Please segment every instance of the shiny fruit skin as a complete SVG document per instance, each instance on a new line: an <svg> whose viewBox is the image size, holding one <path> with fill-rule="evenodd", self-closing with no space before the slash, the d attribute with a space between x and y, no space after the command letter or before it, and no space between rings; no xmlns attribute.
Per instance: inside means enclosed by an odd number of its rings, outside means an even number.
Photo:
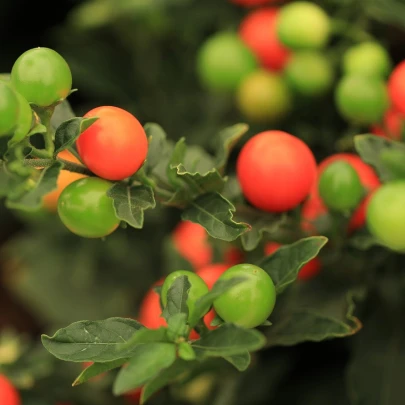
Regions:
<svg viewBox="0 0 405 405"><path fill-rule="evenodd" d="M263 8L255 10L250 13L243 19L239 28L239 34L243 41L252 51L256 56L263 67L273 71L282 71L290 56L290 51L281 44L277 36L276 28L278 13L278 9L274 8Z"/></svg>
<svg viewBox="0 0 405 405"><path fill-rule="evenodd" d="M60 195L65 188L70 184L79 179L88 177L84 175L66 170L61 170L57 180L57 188L44 196L43 202L48 211L55 212L57 211L58 200ZM62 150L58 155L59 158L75 163L80 163L76 157L71 153L67 150Z"/></svg>
<svg viewBox="0 0 405 405"><path fill-rule="evenodd" d="M394 108L403 115L405 115L405 60L396 65L389 78L388 84L389 96Z"/></svg>
<svg viewBox="0 0 405 405"><path fill-rule="evenodd" d="M7 135L11 133L17 125L18 121L19 111L20 107L16 92L6 82L0 81L0 118L1 116L0 125L0 136Z"/></svg>
<svg viewBox="0 0 405 405"><path fill-rule="evenodd" d="M219 280L227 280L239 277L245 277L247 280L235 286L223 294L214 301L214 309L222 319L226 322L234 323L239 326L247 328L254 328L262 324L271 314L274 308L276 300L276 292L274 284L271 278L264 270L257 266L250 264L240 264L230 268L221 275Z"/></svg>
<svg viewBox="0 0 405 405"><path fill-rule="evenodd" d="M224 92L235 91L244 78L257 69L258 64L256 58L249 48L242 41L237 34L230 32L220 32L209 38L201 47L197 56L197 73L203 86L209 90L213 91Z"/></svg>
<svg viewBox="0 0 405 405"><path fill-rule="evenodd" d="M64 99L69 95L72 85L72 75L69 67L66 61L60 54L53 50L48 48L33 48L23 53L15 62L12 68L11 75L11 81L16 90L29 102L42 107L46 107L54 104L60 100Z"/></svg>
<svg viewBox="0 0 405 405"><path fill-rule="evenodd" d="M104 106L95 108L84 115L85 118L98 117L96 121L80 135L77 141L77 146L78 152L83 162L93 173L102 178L109 180L122 180L136 173L144 163L147 156L148 148L148 142L146 134L140 122L130 113L120 108L112 106Z"/></svg>
<svg viewBox="0 0 405 405"><path fill-rule="evenodd" d="M270 72L263 70L257 70L246 77L241 83L237 91L236 98L238 108L242 114L250 121L259 123L270 122L274 122L283 119L291 109L292 103L292 99L290 91L283 78L279 74Z"/></svg>
<svg viewBox="0 0 405 405"><path fill-rule="evenodd" d="M316 178L316 161L309 147L299 138L282 131L273 130L259 133L251 138L242 148L237 160L237 176L246 199L257 208L270 212L282 212L290 210L296 207L307 197Z"/></svg>
<svg viewBox="0 0 405 405"><path fill-rule="evenodd" d="M371 133L380 136L384 137L398 141L402 141L402 132L405 127L405 119L404 115L395 110L396 109L390 108L385 114L383 121L383 125L375 125L370 128Z"/></svg>
<svg viewBox="0 0 405 405"><path fill-rule="evenodd" d="M99 238L104 237L110 234L118 227L120 220L116 217L112 199L107 196L107 191L112 187L112 183L102 179L93 177L90 177L77 180L66 187L62 192L58 201L58 214L63 224L72 232L80 236L90 238Z"/></svg>

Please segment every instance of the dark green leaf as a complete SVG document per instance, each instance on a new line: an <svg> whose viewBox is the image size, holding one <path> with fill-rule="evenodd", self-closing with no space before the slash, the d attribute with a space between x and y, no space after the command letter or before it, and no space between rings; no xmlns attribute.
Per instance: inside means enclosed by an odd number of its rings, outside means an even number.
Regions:
<svg viewBox="0 0 405 405"><path fill-rule="evenodd" d="M126 318L119 318L115 317L100 321L79 321L57 331L54 336L50 337L46 335L42 335L42 342L45 348L56 357L62 360L76 362L108 362L122 358L128 357L124 351L120 351L120 345L124 344L139 330L143 328L141 324L134 320Z"/></svg>
<svg viewBox="0 0 405 405"><path fill-rule="evenodd" d="M191 315L189 319L189 324L192 329L205 314L207 312L207 308L210 308L215 300L221 295L235 286L245 281L245 277L236 277L228 280L218 280L214 285L212 289L208 293L201 297L196 301L194 311Z"/></svg>
<svg viewBox="0 0 405 405"><path fill-rule="evenodd" d="M76 378L72 385L72 386L76 386L82 384L86 382L92 378L111 370L119 367L126 363L129 360L124 358L125 359L119 359L114 361L102 363L94 363L88 367L83 370L81 374Z"/></svg>
<svg viewBox="0 0 405 405"><path fill-rule="evenodd" d="M125 343L118 345L117 352L123 352L131 354L131 349L140 344L150 343L155 342L171 342L167 335L168 328L162 327L155 329L151 329L143 328L135 332L129 340Z"/></svg>
<svg viewBox="0 0 405 405"><path fill-rule="evenodd" d="M182 313L188 317L189 311L187 303L188 295L191 285L187 277L188 276L184 276L177 277L169 289L167 293L167 304L164 309L163 314L166 320L169 321L170 317L177 314Z"/></svg>
<svg viewBox="0 0 405 405"><path fill-rule="evenodd" d="M218 193L209 193L199 197L192 203L190 207L183 212L182 217L183 220L189 220L193 222L198 223L206 229L209 235L215 238L227 241L232 241L236 239L241 235L249 230L250 226L248 224L235 222L233 219L233 212L235 211L235 207L227 200Z"/></svg>
<svg viewBox="0 0 405 405"><path fill-rule="evenodd" d="M181 164L184 161L186 153L186 147L185 138L181 138L176 144L173 151L167 167L167 176L171 184L175 187L181 187L182 183L178 178L176 174L177 166Z"/></svg>
<svg viewBox="0 0 405 405"><path fill-rule="evenodd" d="M215 313L215 318L211 321L210 326L219 326L223 324L224 323L223 319L222 319L216 314Z"/></svg>
<svg viewBox="0 0 405 405"><path fill-rule="evenodd" d="M178 354L180 358L187 361L191 361L196 359L196 355L191 345L187 342L180 342L178 346Z"/></svg>
<svg viewBox="0 0 405 405"><path fill-rule="evenodd" d="M317 256L322 247L327 243L328 239L322 236L315 236L302 239L292 244L282 246L274 253L263 260L258 266L262 268L269 274L275 284L277 293L279 294L284 291L285 288L296 280L298 273L302 266Z"/></svg>
<svg viewBox="0 0 405 405"><path fill-rule="evenodd" d="M243 354L249 351L249 352L258 350L266 345L266 340L263 334L254 329L249 329L241 328L233 324L225 324L220 327L210 332L200 339L194 342L192 345L198 356L201 355L208 357L226 357Z"/></svg>
<svg viewBox="0 0 405 405"><path fill-rule="evenodd" d="M357 152L358 152L363 160L375 168L381 180L384 182L395 179L396 175L392 173L391 168L382 160L382 153L393 150L405 153L405 145L399 142L397 142L381 137L373 135L357 135L354 140Z"/></svg>
<svg viewBox="0 0 405 405"><path fill-rule="evenodd" d="M395 149L391 149L383 150L381 154L381 161L390 172L393 179L405 179L405 147L403 150Z"/></svg>
<svg viewBox="0 0 405 405"><path fill-rule="evenodd" d="M167 155L168 151L167 145L166 134L162 127L157 124L153 123L147 123L144 127L146 133L149 141L148 153L145 165L147 171L152 171L161 161L163 156Z"/></svg>
<svg viewBox="0 0 405 405"><path fill-rule="evenodd" d="M64 122L57 128L55 135L55 151L54 156L56 157L59 152L72 146L81 133L84 131L98 119L97 117L87 118L76 117Z"/></svg>
<svg viewBox="0 0 405 405"><path fill-rule="evenodd" d="M186 337L187 335L188 330L187 321L187 314L185 313L179 313L172 315L168 320L168 332L167 330L168 335L171 340L171 341L175 341L180 337Z"/></svg>
<svg viewBox="0 0 405 405"><path fill-rule="evenodd" d="M171 343L151 343L137 346L137 347L130 360L127 367L121 369L114 382L113 389L114 395L120 395L133 390L147 383L150 379L154 378L163 370L171 366L176 359L176 346Z"/></svg>
<svg viewBox="0 0 405 405"><path fill-rule="evenodd" d="M60 171L63 167L62 162L55 161L51 166L42 170L38 179L35 185L17 198L9 198L6 203L7 207L12 208L20 209L28 211L35 211L42 207L43 196L57 188L57 181Z"/></svg>
<svg viewBox="0 0 405 405"><path fill-rule="evenodd" d="M224 357L224 359L233 365L237 370L241 371L245 371L249 366L251 361L251 357L248 351L245 352L237 355L229 356Z"/></svg>
<svg viewBox="0 0 405 405"><path fill-rule="evenodd" d="M301 283L297 284L280 296L278 296L274 311L270 317L273 325L263 331L267 338L268 346L289 346L308 341L318 342L327 339L351 336L360 330L361 324L353 314L354 306L352 295L348 293L346 289L339 288L319 280L314 280L309 283Z"/></svg>
<svg viewBox="0 0 405 405"><path fill-rule="evenodd" d="M223 173L225 169L230 153L236 144L241 138L249 129L248 125L240 123L222 130L219 135L219 143L218 152L216 158L216 167L220 173Z"/></svg>
<svg viewBox="0 0 405 405"><path fill-rule="evenodd" d="M152 210L156 205L152 188L142 185L129 187L121 183L115 183L112 187L106 194L113 199L115 211L118 218L135 228L140 229L143 227L144 219L144 211L151 208Z"/></svg>
<svg viewBox="0 0 405 405"><path fill-rule="evenodd" d="M372 18L383 23L387 26L395 26L403 30L405 29L405 23L403 17L405 13L405 4L400 0L366 0L362 6L364 7L364 11Z"/></svg>
<svg viewBox="0 0 405 405"><path fill-rule="evenodd" d="M144 385L142 392L141 399L141 404L144 404L151 396L162 388L171 383L175 381L180 377L186 372L191 370L191 366L190 362L178 358L171 366L163 370L154 378Z"/></svg>

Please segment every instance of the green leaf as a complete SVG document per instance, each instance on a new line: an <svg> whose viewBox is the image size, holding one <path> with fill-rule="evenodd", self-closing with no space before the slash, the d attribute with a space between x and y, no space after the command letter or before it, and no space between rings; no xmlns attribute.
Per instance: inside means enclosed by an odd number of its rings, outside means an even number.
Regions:
<svg viewBox="0 0 405 405"><path fill-rule="evenodd" d="M72 385L72 386L76 386L82 384L86 382L92 378L111 370L119 367L126 363L129 360L125 358L123 359L119 359L114 361L103 363L94 363L88 367L84 369L80 375L76 378Z"/></svg>
<svg viewBox="0 0 405 405"><path fill-rule="evenodd" d="M186 153L186 147L185 138L183 137L177 142L175 146L168 164L167 171L167 176L171 184L176 188L181 187L183 183L178 178L176 174L177 166L181 164L184 161Z"/></svg>
<svg viewBox="0 0 405 405"><path fill-rule="evenodd" d="M55 108L53 114L51 118L51 126L54 131L64 122L76 117L67 99L65 99L62 103L58 104Z"/></svg>
<svg viewBox="0 0 405 405"><path fill-rule="evenodd" d="M137 346L137 347L130 360L127 367L121 369L113 385L113 393L118 396L142 386L151 379L156 377L161 371L171 366L176 359L176 346L171 343L151 343Z"/></svg>
<svg viewBox="0 0 405 405"><path fill-rule="evenodd" d="M194 351L192 346L187 342L180 342L178 346L178 354L180 358L187 361L191 361L196 359L196 355Z"/></svg>
<svg viewBox="0 0 405 405"><path fill-rule="evenodd" d="M210 308L215 300L224 293L240 283L244 282L247 279L243 277L237 277L227 280L219 280L215 283L213 287L208 293L201 297L196 301L194 310L189 319L189 324L192 329L205 314L207 312L207 308Z"/></svg>
<svg viewBox="0 0 405 405"><path fill-rule="evenodd" d="M156 204L154 197L153 189L142 185L129 187L121 183L116 183L108 190L107 195L112 198L117 218L118 218L127 223L131 226L137 229L141 229L143 227L144 219L144 210L155 208Z"/></svg>
<svg viewBox="0 0 405 405"><path fill-rule="evenodd" d="M49 167L41 170L40 175L35 185L34 185L24 193L18 196L18 198L9 198L6 202L7 207L10 208L20 209L28 211L35 211L42 207L43 196L57 188L57 181L60 171L64 167L61 162L56 161Z"/></svg>
<svg viewBox="0 0 405 405"><path fill-rule="evenodd" d="M249 129L248 125L241 123L227 128L221 131L219 135L219 143L218 150L216 158L216 167L220 173L224 172L229 156L232 150L236 144L241 138Z"/></svg>
<svg viewBox="0 0 405 405"><path fill-rule="evenodd" d="M167 385L175 381L185 373L191 370L192 366L189 361L185 361L180 358L178 358L171 366L161 371L159 374L144 385L141 396L141 404L143 404L155 393Z"/></svg>
<svg viewBox="0 0 405 405"><path fill-rule="evenodd" d="M271 315L272 327L264 329L268 342L267 346L289 346L308 341L319 342L327 339L351 336L359 331L361 327L360 321L353 315L354 309L353 294L340 286L335 286L321 280L314 280L309 283L302 283L296 284L283 294L278 296L275 308Z"/></svg>
<svg viewBox="0 0 405 405"><path fill-rule="evenodd" d="M210 326L222 326L220 325L224 324L224 322L222 318L221 318L216 314L215 313L215 318L211 321Z"/></svg>
<svg viewBox="0 0 405 405"><path fill-rule="evenodd" d="M227 356L223 358L230 363L239 371L245 371L249 366L251 361L251 357L248 351L246 351L246 352L238 354L239 355Z"/></svg>
<svg viewBox="0 0 405 405"><path fill-rule="evenodd" d="M93 124L98 118L96 117L88 118L76 117L64 122L57 128L55 135L55 149L54 156L56 157L59 152L72 146L81 133Z"/></svg>
<svg viewBox="0 0 405 405"><path fill-rule="evenodd" d="M228 323L208 333L203 337L192 344L197 356L214 357L226 357L243 354L247 351L252 352L260 349L265 346L266 340L263 334L254 329L247 329L236 326L236 325Z"/></svg>
<svg viewBox="0 0 405 405"><path fill-rule="evenodd" d="M167 332L169 337L171 341L175 341L180 337L186 337L187 335L188 329L189 329L187 325L187 314L185 313L179 313L172 315L168 320L168 330Z"/></svg>
<svg viewBox="0 0 405 405"><path fill-rule="evenodd" d="M372 18L388 26L395 26L403 30L405 29L405 23L403 17L405 13L405 4L400 0L367 0L364 4L364 11Z"/></svg>
<svg viewBox="0 0 405 405"><path fill-rule="evenodd" d="M164 309L163 315L167 322L169 322L170 317L180 313L185 314L188 318L189 311L187 303L188 295L191 285L189 281L187 276L181 276L176 278L167 293L167 304Z"/></svg>
<svg viewBox="0 0 405 405"><path fill-rule="evenodd" d="M131 353L131 348L133 348L140 344L150 343L155 342L171 342L167 335L168 330L164 326L156 329L151 329L143 328L135 332L129 340L125 343L121 344L117 346L117 352Z"/></svg>
<svg viewBox="0 0 405 405"><path fill-rule="evenodd" d="M312 259L316 257L323 246L327 243L328 239L323 236L316 236L312 237L304 238L292 244L282 246L274 253L263 260L258 266L262 268L270 275L276 287L277 294L282 293L285 289L287 287L296 280L299 270Z"/></svg>
<svg viewBox="0 0 405 405"><path fill-rule="evenodd" d="M251 226L250 230L242 235L241 239L244 250L251 251L255 249L262 239L264 233L272 234L278 231L287 221L288 217L284 214L280 215L267 213L244 205L242 206L237 206L237 210L235 216L238 220L247 223Z"/></svg>
<svg viewBox="0 0 405 405"><path fill-rule="evenodd" d="M42 124L38 124L34 126L26 136L29 137L36 134L45 134L47 131L47 127Z"/></svg>
<svg viewBox="0 0 405 405"><path fill-rule="evenodd" d="M249 230L250 226L248 224L235 222L233 219L233 212L235 211L235 207L227 200L218 193L209 193L199 197L192 203L190 207L185 210L182 215L182 220L189 220L193 222L198 223L206 229L209 235L215 238L230 242L236 239L241 235Z"/></svg>
<svg viewBox="0 0 405 405"><path fill-rule="evenodd" d="M385 138L373 135L357 135L354 139L356 150L364 161L375 168L381 180L385 182L392 180L396 178L396 174L392 172L389 164L388 166L382 157L383 153L387 153L387 151L395 151L405 153L405 145L399 142L392 141Z"/></svg>
<svg viewBox="0 0 405 405"><path fill-rule="evenodd" d="M100 321L79 321L57 331L54 336L50 337L46 335L42 335L42 342L46 350L59 359L67 361L78 362L108 362L122 358L128 357L128 354L121 350L120 345L124 344L139 330L143 328L141 324L134 320L126 318L119 318L115 317Z"/></svg>
<svg viewBox="0 0 405 405"><path fill-rule="evenodd" d="M405 179L405 147L404 150L395 149L391 149L383 150L381 154L381 161L390 172L393 179Z"/></svg>
<svg viewBox="0 0 405 405"><path fill-rule="evenodd" d="M146 171L151 171L162 161L162 156L167 155L168 151L167 143L166 134L160 125L153 123L147 123L144 127L146 133L149 141L148 149L148 153L145 165Z"/></svg>

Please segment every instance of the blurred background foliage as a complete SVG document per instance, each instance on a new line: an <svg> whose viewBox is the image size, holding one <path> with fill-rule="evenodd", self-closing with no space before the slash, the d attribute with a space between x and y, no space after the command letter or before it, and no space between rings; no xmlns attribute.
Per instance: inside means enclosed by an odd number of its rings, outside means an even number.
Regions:
<svg viewBox="0 0 405 405"><path fill-rule="evenodd" d="M68 98L77 117L98 105L115 105L131 111L143 123L158 122L173 141L185 136L188 144L197 144L212 151L216 134L226 126L245 121L234 105L233 95L208 93L200 84L196 72L196 54L206 38L220 30L235 30L248 10L224 0L61 0L57 2L30 2L23 0L3 0L0 4L0 36L3 40L0 72L9 72L15 59L27 49L38 46L51 47L63 55L72 69L74 87L80 90ZM55 361L39 347L39 333L51 333L58 328L80 319L100 319L112 316L136 317L141 299L150 286L165 272L172 270L179 262L168 237L180 218L179 210L166 208L147 211L144 230L127 229L116 232L104 241L81 239L67 231L53 213L21 214L0 207L1 274L0 293L0 363L24 391L24 405L50 405L65 401L78 405L103 405L122 404L122 399L111 398L108 379L73 389L68 386L78 372L77 367ZM346 404L343 367L348 361L348 349L352 340L316 344L308 343L291 349L277 348L264 353L251 371L237 376L230 370L211 404L260 404L277 399L277 405ZM275 128L285 130L300 137L310 145L318 160L338 151L352 151L351 136L368 128L350 127L335 111L332 92L317 101L296 100L290 114L282 121L269 125L250 124L250 136L261 130ZM395 63L405 58L405 3L401 0L318 0L318 4L325 8L329 14L372 33L385 44ZM352 269L363 269L365 254L350 250L339 266L347 262ZM338 62L340 53L352 43L350 38L335 39L328 51ZM176 404L196 402L183 386L177 396ZM154 400L157 405L174 401L164 394ZM374 266L380 266L385 258L380 252ZM3 353L15 353L7 360ZM350 371L357 374L355 364Z"/></svg>

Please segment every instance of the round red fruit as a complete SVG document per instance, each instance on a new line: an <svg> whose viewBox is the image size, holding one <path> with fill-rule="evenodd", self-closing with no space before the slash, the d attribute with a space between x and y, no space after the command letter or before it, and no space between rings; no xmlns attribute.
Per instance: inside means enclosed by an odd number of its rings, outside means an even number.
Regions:
<svg viewBox="0 0 405 405"><path fill-rule="evenodd" d="M391 108L391 109L387 111L384 117L383 125L375 125L371 127L371 133L380 136L392 139L398 141L402 140L402 132L404 129L405 120L405 116L396 110Z"/></svg>
<svg viewBox="0 0 405 405"><path fill-rule="evenodd" d="M7 377L1 374L0 375L0 404L3 405L19 405L21 404L21 400L18 392L16 389L8 379Z"/></svg>
<svg viewBox="0 0 405 405"><path fill-rule="evenodd" d="M392 103L395 109L399 111L401 114L405 115L405 60L396 66L391 75L389 79L388 86L389 95Z"/></svg>
<svg viewBox="0 0 405 405"><path fill-rule="evenodd" d="M136 173L143 164L147 156L148 146L148 142L146 134L140 122L130 113L120 108L112 106L104 106L93 109L84 115L85 118L99 117L96 121L80 135L77 141L78 152L83 162L94 174L105 179L112 180L122 180Z"/></svg>
<svg viewBox="0 0 405 405"><path fill-rule="evenodd" d="M288 60L291 52L278 40L276 26L278 13L278 9L274 8L265 8L253 11L245 17L240 26L239 33L245 44L249 47L259 60L263 67L277 71L282 70Z"/></svg>
<svg viewBox="0 0 405 405"><path fill-rule="evenodd" d="M243 147L238 157L237 164L237 176L241 186L243 194L252 205L262 210L270 212L282 212L290 210L296 207L307 197L316 178L316 161L309 147L299 138L282 131L273 130L260 133L251 138Z"/></svg>

